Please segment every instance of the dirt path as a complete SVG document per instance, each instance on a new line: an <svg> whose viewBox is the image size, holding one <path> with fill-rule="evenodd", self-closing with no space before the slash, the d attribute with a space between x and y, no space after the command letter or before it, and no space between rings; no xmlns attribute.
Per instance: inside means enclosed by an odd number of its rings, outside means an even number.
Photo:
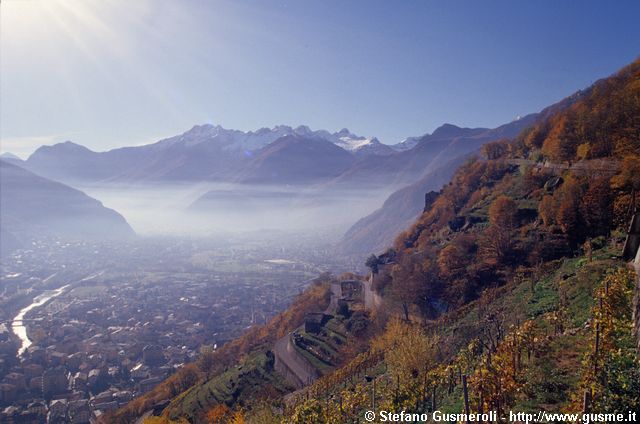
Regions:
<svg viewBox="0 0 640 424"><path fill-rule="evenodd" d="M537 162L532 160L522 159L507 159L506 162L513 165L524 166L528 165L540 169L545 169L551 171L557 171L571 170L579 174L603 174L612 175L618 172L619 168L619 162L606 158L600 159L583 160L573 163L555 163L547 161L543 162Z"/></svg>

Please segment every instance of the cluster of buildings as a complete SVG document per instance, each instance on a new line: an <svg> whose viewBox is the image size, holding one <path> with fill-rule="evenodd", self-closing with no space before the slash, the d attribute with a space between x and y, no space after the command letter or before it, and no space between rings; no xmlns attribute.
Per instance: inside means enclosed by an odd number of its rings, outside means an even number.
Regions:
<svg viewBox="0 0 640 424"><path fill-rule="evenodd" d="M203 346L219 346L235 338L251 325L264 323L284 309L304 287L307 279L318 270L303 260L271 260L269 246L251 247L251 253L223 245L206 247L184 242L160 246L150 242L142 242L132 246L37 244L31 250L18 252L10 259L3 259L0 273L0 423L91 423L107 411L117 408L153 388L185 363L195 360ZM19 311L30 305L39 293L66 286L63 293L27 313L23 322L30 345L19 355L23 341L12 326Z"/></svg>

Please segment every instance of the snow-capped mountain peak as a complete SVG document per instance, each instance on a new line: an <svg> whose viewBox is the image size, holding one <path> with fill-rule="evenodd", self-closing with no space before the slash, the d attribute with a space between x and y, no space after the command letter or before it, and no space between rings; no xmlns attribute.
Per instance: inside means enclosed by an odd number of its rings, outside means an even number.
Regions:
<svg viewBox="0 0 640 424"><path fill-rule="evenodd" d="M350 151L355 151L362 148L367 145L373 143L380 142L375 138L371 138L359 137L352 134L345 134L341 132L334 134L334 138L333 142L344 149Z"/></svg>
<svg viewBox="0 0 640 424"><path fill-rule="evenodd" d="M311 130L307 125L300 125L294 128L286 125L279 125L272 128L265 127L254 131L243 131L226 129L219 125L205 124L195 126L183 134L160 141L159 145L172 145L179 143L187 147L193 147L202 143L215 143L224 150L242 152L255 151L265 147L280 138L291 135L326 140L354 154L369 154L384 155L393 153L393 149L383 144L375 137L368 138L353 134L346 127L334 133L323 130Z"/></svg>

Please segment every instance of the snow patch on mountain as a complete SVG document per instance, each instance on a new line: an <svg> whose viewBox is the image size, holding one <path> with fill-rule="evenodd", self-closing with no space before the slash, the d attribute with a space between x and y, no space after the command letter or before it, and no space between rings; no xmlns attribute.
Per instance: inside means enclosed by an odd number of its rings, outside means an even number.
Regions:
<svg viewBox="0 0 640 424"><path fill-rule="evenodd" d="M426 134L422 136L412 137L408 137L403 140L400 142L391 146L394 150L399 151L406 151L411 149L415 147L420 141L420 140L428 134Z"/></svg>
<svg viewBox="0 0 640 424"><path fill-rule="evenodd" d="M346 128L334 133L323 130L312 131L308 126L301 125L294 128L286 125L279 125L272 128L261 128L255 131L243 131L226 129L219 125L204 124L195 126L185 133L159 142L159 146L172 146L180 143L186 147L193 147L203 143L214 143L226 151L250 152L262 149L282 137L293 135L308 138L322 139L331 142L347 151L357 154L370 154L383 155L393 153L393 149L383 144L375 137L368 138L353 134Z"/></svg>

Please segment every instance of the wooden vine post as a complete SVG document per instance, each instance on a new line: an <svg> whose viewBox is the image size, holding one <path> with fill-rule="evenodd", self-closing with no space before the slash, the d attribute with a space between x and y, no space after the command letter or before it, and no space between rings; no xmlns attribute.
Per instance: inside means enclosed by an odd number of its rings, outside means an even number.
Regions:
<svg viewBox="0 0 640 424"><path fill-rule="evenodd" d="M462 382L464 401L465 414L468 417L470 413L469 398L468 393L467 376L463 374L462 377ZM468 424L468 419L466 421Z"/></svg>

